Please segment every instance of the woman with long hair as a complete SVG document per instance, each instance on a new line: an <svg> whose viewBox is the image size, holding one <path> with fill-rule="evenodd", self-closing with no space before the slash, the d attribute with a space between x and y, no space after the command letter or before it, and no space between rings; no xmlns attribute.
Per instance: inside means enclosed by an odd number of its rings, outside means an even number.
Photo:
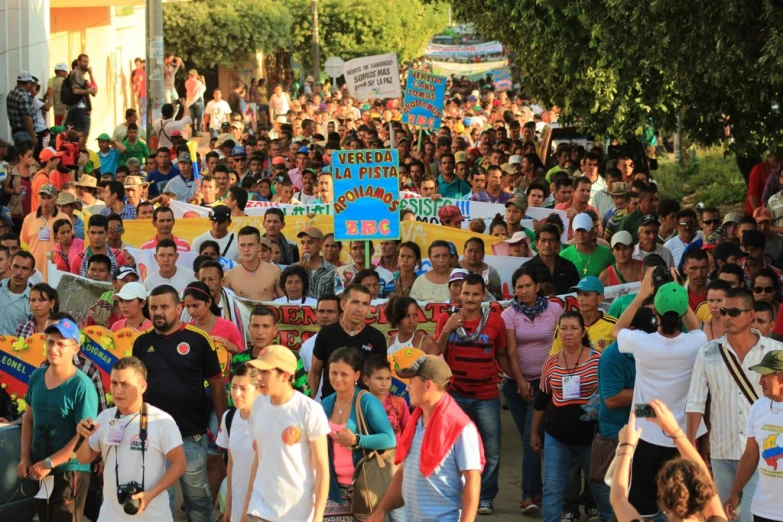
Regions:
<svg viewBox="0 0 783 522"><path fill-rule="evenodd" d="M359 397L360 389L358 385L360 380L363 361L362 355L358 349L353 347L344 347L336 350L329 358L329 380L335 392L322 400L322 406L328 418L331 431L329 437L330 483L329 495L324 518L324 522L353 522L354 518L351 509L353 477L356 465L363 456L363 450L374 450L381 451L396 447L396 439L383 404L370 393L364 393ZM366 422L368 434L358 434L357 408L361 408L361 412Z"/></svg>
<svg viewBox="0 0 783 522"><path fill-rule="evenodd" d="M111 330L115 332L123 328L131 328L137 331L142 331L151 328L153 325L149 318L149 314L147 308L147 300L146 289L142 283L136 282L127 282L118 292L113 295L118 304L122 318L114 322L111 326Z"/></svg>
<svg viewBox="0 0 783 522"><path fill-rule="evenodd" d="M398 253L398 263L399 271L394 273L394 277L396 285L394 290L391 295L394 296L409 296L414 283L418 276L418 271L421 267L421 249L417 243L410 241L406 241L399 246Z"/></svg>
<svg viewBox="0 0 783 522"><path fill-rule="evenodd" d="M483 240L478 237L472 237L465 242L464 247L464 258L459 262L459 266L471 273L481 275L484 279L487 286L487 291L499 300L503 298L501 286L501 280L498 271L484 262L485 250L485 245Z"/></svg>
<svg viewBox="0 0 783 522"><path fill-rule="evenodd" d="M541 371L551 348L558 322L563 313L563 307L556 302L551 302L541 291L541 286L535 268L522 265L512 276L514 298L501 315L506 327L507 352L513 375L504 377L501 389L523 442L522 470L522 497L520 508L523 513L530 514L539 511L542 497L542 469L540 455L532 451L531 442L533 415L533 402L538 396L541 383Z"/></svg>
<svg viewBox="0 0 783 522"><path fill-rule="evenodd" d="M231 381L231 396L234 407L230 409L224 414L216 442L218 446L225 449L228 453L227 474L227 484L225 508L221 522L239 522L243 515L242 510L250 482L250 477L252 462L247 456L253 454L253 439L250 433L248 421L255 398L259 395L259 370L243 362L234 369Z"/></svg>
<svg viewBox="0 0 783 522"><path fill-rule="evenodd" d="M37 333L44 333L47 321L52 313L59 312L59 299L57 291L49 285L45 283L39 283L30 288L29 305L32 313L30 319L17 327L16 336L20 338L26 338Z"/></svg>
<svg viewBox="0 0 783 522"><path fill-rule="evenodd" d="M245 350L245 342L236 325L232 322L221 317L221 310L213 300L206 284L201 282L192 282L185 289L183 293L183 302L191 319L190 323L206 332L215 342L223 345L228 352L234 354Z"/></svg>
<svg viewBox="0 0 783 522"><path fill-rule="evenodd" d="M547 358L542 369L540 392L535 401L531 437L531 448L538 453L546 446L546 457L544 465L543 496L543 522L560 522L563 517L563 501L567 483L568 470L573 460L577 459L583 470L590 470L591 448L595 432L596 420L590 417L585 418L586 413L583 408L598 388L598 367L600 352L592 349L581 313L569 310L560 316L558 327L564 350ZM545 433L543 442L538 432L543 423ZM593 490L593 495L598 496L599 492Z"/></svg>
<svg viewBox="0 0 783 522"><path fill-rule="evenodd" d="M70 219L65 218L63 219L57 219L52 226L55 242L53 257L53 261L58 269L64 272L70 272L70 264L71 260L77 257L85 248L85 244L83 240L75 237L72 223Z"/></svg>
<svg viewBox="0 0 783 522"><path fill-rule="evenodd" d="M711 522L726 521L727 517L708 468L699 453L689 441L673 414L662 401L653 400L648 403L656 415L645 420L657 425L665 435L672 439L680 453L679 457L667 461L657 474L658 503L669 520L687 522L701 522L706 520ZM642 518L637 510L628 500L630 472L632 459L644 428L638 429L636 415L632 412L628 423L618 434L618 444L610 497L615 516L618 522L632 522Z"/></svg>
<svg viewBox="0 0 783 522"><path fill-rule="evenodd" d="M418 331L420 309L415 300L409 297L393 297L386 304L386 315L392 328L396 328L397 332L389 336L387 352L390 355L403 348L412 347L419 349L426 353L434 354L439 352L437 345L433 339L425 333Z"/></svg>

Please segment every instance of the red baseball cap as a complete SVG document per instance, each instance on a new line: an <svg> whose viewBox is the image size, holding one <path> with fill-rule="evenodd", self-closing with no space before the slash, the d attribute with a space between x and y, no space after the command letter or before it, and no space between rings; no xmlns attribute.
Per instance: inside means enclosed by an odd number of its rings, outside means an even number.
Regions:
<svg viewBox="0 0 783 522"><path fill-rule="evenodd" d="M272 159L272 165L279 165L283 164L283 166L286 162L285 158L281 156L278 156Z"/></svg>
<svg viewBox="0 0 783 522"><path fill-rule="evenodd" d="M465 216L462 214L460 209L455 205L447 205L442 207L437 211L438 217L441 222L447 221L452 222L461 222L465 220Z"/></svg>

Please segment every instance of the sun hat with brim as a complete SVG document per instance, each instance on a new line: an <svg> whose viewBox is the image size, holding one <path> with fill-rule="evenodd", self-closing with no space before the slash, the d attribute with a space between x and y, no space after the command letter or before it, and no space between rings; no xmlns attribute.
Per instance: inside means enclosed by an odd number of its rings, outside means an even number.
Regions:
<svg viewBox="0 0 783 522"><path fill-rule="evenodd" d="M669 312L674 312L680 317L684 315L688 308L688 292L684 287L675 282L670 282L663 285L657 290L654 300L654 308L658 315L663 315Z"/></svg>
<svg viewBox="0 0 783 522"><path fill-rule="evenodd" d="M101 141L111 141L111 137L106 133L101 133L96 139L96 140Z"/></svg>
<svg viewBox="0 0 783 522"><path fill-rule="evenodd" d="M139 187L144 188L149 187L150 183L146 181L140 176L127 176L124 181L124 187Z"/></svg>
<svg viewBox="0 0 783 522"><path fill-rule="evenodd" d="M97 188L97 184L98 180L94 176L88 175L84 175L74 184L78 187L91 188Z"/></svg>
<svg viewBox="0 0 783 522"><path fill-rule="evenodd" d="M287 119L286 116L280 115L276 117L275 122L276 123L284 124L287 123Z"/></svg>
<svg viewBox="0 0 783 522"><path fill-rule="evenodd" d="M604 286L600 279L594 276L586 276L580 280L577 285L574 286L569 289L569 292L594 292L600 294L604 294Z"/></svg>
<svg viewBox="0 0 783 522"><path fill-rule="evenodd" d="M760 363L749 367L749 369L761 375L767 375L779 372L783 372L783 350L773 350L766 353L760 362Z"/></svg>
<svg viewBox="0 0 783 522"><path fill-rule="evenodd" d="M57 206L63 206L71 204L75 204L77 201L74 195L68 192L61 192L57 197L56 202L55 202Z"/></svg>
<svg viewBox="0 0 783 522"><path fill-rule="evenodd" d="M441 385L446 385L451 377L452 373L447 363L440 357L433 355L426 355L417 359L410 367L397 370L397 376L408 379L414 377L418 377L424 380L429 380Z"/></svg>
<svg viewBox="0 0 783 522"><path fill-rule="evenodd" d="M270 370L277 369L292 375L296 374L297 366L297 360L295 355L289 348L279 345L272 345L267 347L263 354L256 359L249 360L246 364L254 367L260 370Z"/></svg>
<svg viewBox="0 0 783 522"><path fill-rule="evenodd" d="M146 289L142 283L136 282L129 282L124 285L119 292L113 294L113 296L127 301L127 300L138 299L144 301L147 299L147 294Z"/></svg>
<svg viewBox="0 0 783 522"><path fill-rule="evenodd" d="M615 196L619 196L627 194L629 192L628 183L621 181L617 182L612 182L609 187L606 191L608 195Z"/></svg>

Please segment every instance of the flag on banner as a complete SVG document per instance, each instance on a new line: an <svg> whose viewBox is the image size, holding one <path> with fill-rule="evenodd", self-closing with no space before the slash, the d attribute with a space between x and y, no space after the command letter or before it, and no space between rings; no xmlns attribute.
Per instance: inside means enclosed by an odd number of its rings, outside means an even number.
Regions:
<svg viewBox="0 0 783 522"><path fill-rule="evenodd" d="M189 150L192 161L193 169L193 179L198 180L200 179L199 172L198 164L197 147L197 141L188 141L187 145Z"/></svg>

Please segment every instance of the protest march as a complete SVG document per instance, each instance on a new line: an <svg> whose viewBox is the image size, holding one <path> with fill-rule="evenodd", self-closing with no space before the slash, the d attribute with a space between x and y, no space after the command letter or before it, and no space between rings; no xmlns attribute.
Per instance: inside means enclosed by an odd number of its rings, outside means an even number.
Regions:
<svg viewBox="0 0 783 522"><path fill-rule="evenodd" d="M656 178L657 149L567 133L556 106L542 106L516 88L499 41L465 45L429 43L417 64L401 64L395 52L345 60L339 87L309 78L303 86L277 84L234 91L227 104L218 88L209 94L195 69L182 86L174 82L178 58L165 58L172 89L187 90L188 106L166 103L145 130L136 105L116 128L90 129L89 102L97 93L86 54L55 69L65 105L55 125L40 133L30 124L52 108L36 103L40 81L22 70L6 103L13 134L0 144L0 429L17 429L20 450L1 466L15 481L13 499L30 499L28 520L59 521L323 522L466 522L498 515L500 489L514 488L514 517L540 517L546 522L672 520L783 522L777 497L783 489L783 176L778 152L770 149L753 168L741 212L669 197ZM521 470L519 485L500 481L501 464ZM521 451L511 450L500 423L511 425Z"/></svg>

